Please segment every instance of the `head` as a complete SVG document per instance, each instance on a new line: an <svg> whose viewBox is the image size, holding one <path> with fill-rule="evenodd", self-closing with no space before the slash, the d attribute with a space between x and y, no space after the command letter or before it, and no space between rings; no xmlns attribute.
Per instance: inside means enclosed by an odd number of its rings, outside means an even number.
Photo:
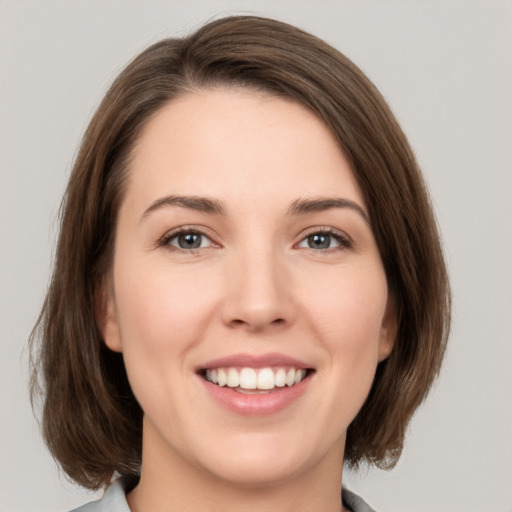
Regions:
<svg viewBox="0 0 512 512"><path fill-rule="evenodd" d="M421 173L405 137L379 92L350 60L320 40L293 27L275 21L252 17L234 17L215 20L184 39L168 39L157 43L135 58L114 82L87 129L71 175L62 208L61 227L52 281L35 334L42 338L35 378L39 377L44 389L43 432L51 451L70 477L86 487L96 488L109 482L113 473L135 474L140 470L143 413L128 380L122 353L106 346L102 313L112 278L119 215L129 187L137 145L149 125L157 121L166 108L189 97L211 91L246 91L254 96L285 100L306 110L328 132L341 151L365 208L382 266L394 322L392 350L380 359L368 394L346 432L345 461L355 466L364 461L390 468L400 456L409 419L425 397L440 367L449 325L449 289L436 224Z"/></svg>

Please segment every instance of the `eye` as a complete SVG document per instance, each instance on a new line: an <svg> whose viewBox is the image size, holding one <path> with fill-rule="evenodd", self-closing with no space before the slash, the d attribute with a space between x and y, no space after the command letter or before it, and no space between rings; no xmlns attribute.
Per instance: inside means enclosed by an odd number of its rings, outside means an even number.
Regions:
<svg viewBox="0 0 512 512"><path fill-rule="evenodd" d="M296 247L318 250L324 250L340 248L351 248L351 242L345 237L338 233L329 230L325 231L313 232L303 239L300 242Z"/></svg>
<svg viewBox="0 0 512 512"><path fill-rule="evenodd" d="M198 231L188 230L185 231L181 230L179 232L171 233L163 238L161 242L161 245L169 246L181 250L189 251L212 246L214 242L204 234Z"/></svg>

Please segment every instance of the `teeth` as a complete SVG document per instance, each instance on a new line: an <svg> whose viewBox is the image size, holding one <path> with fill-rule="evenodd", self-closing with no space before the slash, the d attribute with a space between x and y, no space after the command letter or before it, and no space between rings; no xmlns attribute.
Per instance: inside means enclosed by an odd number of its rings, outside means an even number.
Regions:
<svg viewBox="0 0 512 512"><path fill-rule="evenodd" d="M263 389L267 390L275 388L275 379L274 372L269 368L264 368L259 372L258 377L258 389Z"/></svg>
<svg viewBox="0 0 512 512"><path fill-rule="evenodd" d="M302 381L306 375L306 370L302 369L288 368L272 368L268 367L257 370L249 367L239 369L231 367L229 368L207 369L205 377L209 381L222 387L238 388L242 390L271 390L277 387L292 386Z"/></svg>
<svg viewBox="0 0 512 512"><path fill-rule="evenodd" d="M276 372L275 377L275 386L280 387L284 387L286 384L286 371L281 368Z"/></svg>
<svg viewBox="0 0 512 512"><path fill-rule="evenodd" d="M237 370L233 368L229 368L227 374L227 386L230 387L234 388L239 386L240 384L240 379L239 374Z"/></svg>
<svg viewBox="0 0 512 512"><path fill-rule="evenodd" d="M244 389L250 389L250 390L258 388L258 378L256 373L254 369L250 368L243 368L240 373L240 387Z"/></svg>
<svg viewBox="0 0 512 512"><path fill-rule="evenodd" d="M221 386L221 387L226 385L227 383L227 377L225 372L223 369L219 369L217 373L218 373L218 385Z"/></svg>

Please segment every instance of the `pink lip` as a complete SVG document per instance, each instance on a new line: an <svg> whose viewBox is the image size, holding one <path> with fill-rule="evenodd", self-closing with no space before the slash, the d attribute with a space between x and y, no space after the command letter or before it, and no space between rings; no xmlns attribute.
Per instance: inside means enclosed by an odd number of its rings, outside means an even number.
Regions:
<svg viewBox="0 0 512 512"><path fill-rule="evenodd" d="M245 354L236 354L209 361L197 368L198 371L210 368L233 367L245 367L258 368L282 366L289 366L301 369L311 368L311 365L297 359L278 353L270 353L259 355Z"/></svg>
<svg viewBox="0 0 512 512"><path fill-rule="evenodd" d="M226 386L221 387L208 381L202 376L202 372L207 369L226 367L245 367L258 368L284 366L288 366L300 369L312 369L312 367L303 361L278 353L270 353L262 355L236 354L209 361L197 368L198 377L205 390L214 401L236 414L249 416L274 414L286 408L296 401L306 390L312 379L312 372L298 384L288 387L276 388L268 393L262 394L244 394Z"/></svg>
<svg viewBox="0 0 512 512"><path fill-rule="evenodd" d="M299 383L290 387L276 388L276 390L265 394L244 394L227 387L221 387L206 380L198 374L198 378L209 395L220 405L237 414L249 416L266 415L274 414L286 408L298 399L306 390L311 380L312 375L309 375Z"/></svg>

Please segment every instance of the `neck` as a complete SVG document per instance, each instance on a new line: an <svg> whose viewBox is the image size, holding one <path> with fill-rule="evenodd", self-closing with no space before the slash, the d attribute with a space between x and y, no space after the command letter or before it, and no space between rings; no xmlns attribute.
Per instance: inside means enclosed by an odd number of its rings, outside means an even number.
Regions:
<svg viewBox="0 0 512 512"><path fill-rule="evenodd" d="M245 483L220 478L184 458L180 454L154 443L144 442L141 477L139 484L128 496L128 502L132 512L175 512L195 512L199 510L206 512L217 512L234 509L238 512L259 512L264 509L274 512L339 512L343 510L341 500L341 486L343 449L332 450L323 459L306 470L286 477L281 480Z"/></svg>

